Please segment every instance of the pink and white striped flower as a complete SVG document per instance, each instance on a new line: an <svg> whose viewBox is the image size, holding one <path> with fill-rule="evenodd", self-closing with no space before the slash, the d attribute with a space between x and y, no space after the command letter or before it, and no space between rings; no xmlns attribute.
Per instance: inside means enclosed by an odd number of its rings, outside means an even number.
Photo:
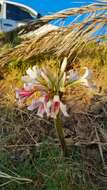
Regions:
<svg viewBox="0 0 107 190"><path fill-rule="evenodd" d="M60 99L62 97L58 95L60 94L64 94L65 93L67 88L69 88L73 85L80 84L89 88L91 88L95 87L91 81L92 71L85 67L85 73L80 77L76 71L71 70L68 72L66 72L67 62L67 58L64 58L64 59L61 65L57 70L58 71L53 73L47 68L48 67L39 69L37 66L33 66L33 69L29 68L26 72L27 75L23 76L22 79L24 82L24 88L20 90L16 88L16 98L21 102L32 96L32 97L36 97L32 95L36 92L39 91L40 94L37 100L37 96L33 101L32 99L32 104L28 106L28 109L31 110L38 109L37 114L38 115L42 117L45 114L49 117L56 119L58 114L60 111L67 117L69 116L67 112L66 105L64 105Z"/></svg>
<svg viewBox="0 0 107 190"><path fill-rule="evenodd" d="M46 95L42 97L41 97L36 100L33 100L31 105L29 107L28 105L28 110L32 111L36 109L38 109L37 114L38 116L43 117L46 112L47 114L47 103L49 99L49 97L50 96Z"/></svg>
<svg viewBox="0 0 107 190"><path fill-rule="evenodd" d="M66 105L63 104L60 100L59 96L57 95L54 96L53 100L49 100L49 96L47 95L43 97L41 97L37 100L33 100L31 105L29 107L28 105L28 110L32 111L36 109L38 109L37 114L38 116L43 117L44 113L45 114L49 117L56 119L57 116L60 111L64 114L64 116L68 117L69 115L68 116Z"/></svg>
<svg viewBox="0 0 107 190"><path fill-rule="evenodd" d="M24 89L16 89L16 98L20 100L23 100L31 96L34 92L32 91L27 90L23 88Z"/></svg>
<svg viewBox="0 0 107 190"><path fill-rule="evenodd" d="M64 116L69 117L69 114L67 112L66 104L65 106L61 101L59 97L59 95L55 95L52 101L50 102L48 102L47 109L48 107L47 111L48 109L48 116L50 116L52 118L56 119L57 116L60 110L64 115Z"/></svg>

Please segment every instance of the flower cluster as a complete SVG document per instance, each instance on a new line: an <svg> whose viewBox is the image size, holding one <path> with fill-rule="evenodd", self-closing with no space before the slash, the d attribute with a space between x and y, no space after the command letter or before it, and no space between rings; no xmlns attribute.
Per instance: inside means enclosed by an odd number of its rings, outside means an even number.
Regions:
<svg viewBox="0 0 107 190"><path fill-rule="evenodd" d="M61 65L58 69L58 70L53 73L47 68L38 68L37 66L33 66L33 69L29 68L26 72L27 75L23 76L22 79L24 83L24 87L21 89L16 89L16 97L19 101L20 102L26 101L27 99L32 97L33 99L31 103L28 107L28 110L32 110L37 109L37 114L41 117L43 117L45 113L47 116L55 119L60 111L65 115L63 116L69 116L67 112L66 106L62 103L60 94L63 93L74 84L81 84L89 88L94 88L94 86L91 80L92 72L87 68L85 68L85 72L83 76L79 77L78 73L72 70L68 72L66 72L67 60L65 57ZM34 94L39 91L39 96L35 98L34 99Z"/></svg>

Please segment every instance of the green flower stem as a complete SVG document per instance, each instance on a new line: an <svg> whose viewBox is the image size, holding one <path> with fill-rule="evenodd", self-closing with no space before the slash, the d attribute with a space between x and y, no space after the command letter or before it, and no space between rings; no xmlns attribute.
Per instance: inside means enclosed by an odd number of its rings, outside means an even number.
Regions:
<svg viewBox="0 0 107 190"><path fill-rule="evenodd" d="M58 135L59 141L60 141L63 153L64 156L67 156L67 148L66 143L64 137L63 129L61 123L60 113L59 115L58 113L57 117L54 122L55 122L55 127Z"/></svg>

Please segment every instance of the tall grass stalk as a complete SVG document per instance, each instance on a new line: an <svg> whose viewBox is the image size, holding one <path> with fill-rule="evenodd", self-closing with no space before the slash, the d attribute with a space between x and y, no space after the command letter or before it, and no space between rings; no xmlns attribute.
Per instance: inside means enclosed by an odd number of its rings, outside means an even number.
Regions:
<svg viewBox="0 0 107 190"><path fill-rule="evenodd" d="M19 182L31 183L33 181L30 179L19 177L12 176L4 172L0 171L0 178L3 178L9 180L9 181L3 184L6 184L10 182L13 182L14 181L18 183Z"/></svg>

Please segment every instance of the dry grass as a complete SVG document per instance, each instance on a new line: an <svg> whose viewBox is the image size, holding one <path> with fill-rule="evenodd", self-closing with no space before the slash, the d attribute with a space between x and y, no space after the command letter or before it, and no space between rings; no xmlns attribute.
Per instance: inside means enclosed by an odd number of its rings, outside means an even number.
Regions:
<svg viewBox="0 0 107 190"><path fill-rule="evenodd" d="M41 26L40 24L38 27L38 23L43 23L43 25L50 21L61 18L67 18L68 16L77 15L76 19L69 24L68 26L64 27L60 27L50 32L48 32L39 36L38 35L30 39L23 40L21 44L10 50L5 54L1 54L0 59L0 66L3 67L7 62L8 64L11 60L15 60L16 58L26 60L31 59L36 56L38 55L51 53L52 54L63 59L64 56L67 56L70 62L77 56L78 52L91 40L93 39L93 34L99 31L104 27L106 26L107 22L107 16L105 10L107 10L107 4L93 4L86 7L79 8L66 10L62 12L57 13L54 15L46 16L35 22L29 23L29 26L25 26L21 28L24 30L20 29L20 35L27 32L32 31L37 27L37 28ZM87 13L88 14L82 22L80 22L82 16Z"/></svg>

